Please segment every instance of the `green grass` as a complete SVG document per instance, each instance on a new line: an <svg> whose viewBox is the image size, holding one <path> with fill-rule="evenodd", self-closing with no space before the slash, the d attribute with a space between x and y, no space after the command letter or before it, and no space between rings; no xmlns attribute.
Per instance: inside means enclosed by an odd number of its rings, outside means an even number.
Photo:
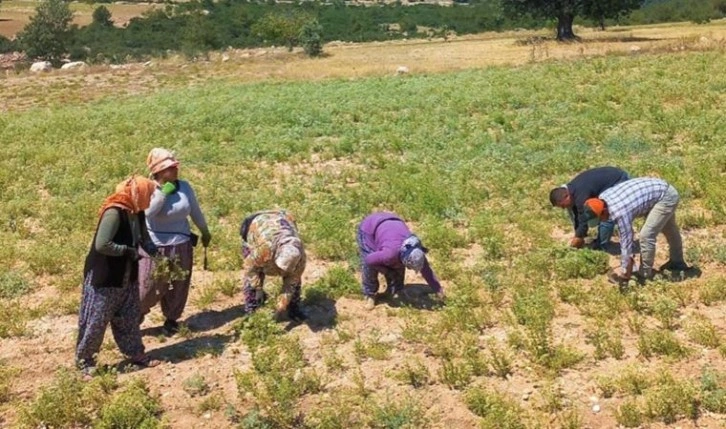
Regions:
<svg viewBox="0 0 726 429"><path fill-rule="evenodd" d="M446 392L483 427L537 427L534 420L569 428L591 423L590 417L568 408L561 397L550 393L543 410L520 405L494 388L510 377L546 385L560 380L564 372L581 372L585 383L596 379L592 369L647 360L649 364L689 365L689 351L706 347L726 352L716 319L726 300L723 276L705 270L723 263L726 236L717 233L724 214L723 98L726 57L720 52L686 52L677 54L598 58L426 75L303 82L245 84L218 81L146 95L2 114L0 123L0 230L3 234L0 261L0 339L31 334L34 321L52 312L68 314L77 306L80 265L91 241L100 202L128 173L145 171L144 158L153 145L176 150L182 161L181 175L193 184L215 237L208 256L215 279L191 301L201 307L237 294L240 263L238 226L244 215L263 208L284 207L295 213L311 264L303 288L305 304L335 304L337 327L318 331L314 324L287 329L272 318L269 306L232 323L241 350L251 355L251 365L234 369L240 397L238 427L348 427L445 426L445 417L427 411L426 399ZM704 266L704 278L671 285L655 282L624 294L604 280L603 272L618 259L599 252L565 248L571 226L562 211L550 207L546 193L586 167L615 163L635 176L660 175L679 189L687 254ZM408 220L428 248L431 266L446 285L447 303L420 309L417 301L357 316L359 291L355 227L374 208L395 211ZM18 417L26 426L89 426L131 421L132 412L153 427L160 414L153 387L117 387L90 397L75 375L64 374L41 386ZM691 418L697 395L705 408L722 410L723 386L694 393L687 383L611 369L597 383L614 402L602 412L626 426ZM388 404L381 393L380 374L386 375L395 395L405 388L412 400ZM29 301L43 287L64 298L41 303ZM209 393L198 411L225 407ZM203 396L205 380L189 380L188 391ZM402 334L395 346L379 340L395 328ZM711 319L692 317L696 304L706 314ZM319 334L320 350L305 343ZM329 379L346 383L327 391ZM127 390L140 408L124 401ZM189 357L220 351L200 349ZM421 282L410 272L408 282ZM12 377L5 382L12 395Z"/></svg>

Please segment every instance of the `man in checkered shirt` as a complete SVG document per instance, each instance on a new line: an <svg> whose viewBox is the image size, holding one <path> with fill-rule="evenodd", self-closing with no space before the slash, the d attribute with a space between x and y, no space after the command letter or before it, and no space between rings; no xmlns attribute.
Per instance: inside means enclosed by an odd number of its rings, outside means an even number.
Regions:
<svg viewBox="0 0 726 429"><path fill-rule="evenodd" d="M690 269L684 262L681 234L677 225L675 213L679 203L679 195L675 188L662 179L645 177L632 179L618 184L602 192L598 198L588 199L584 204L589 226L595 226L601 221L612 220L617 223L620 233L621 257L621 272L613 275L610 280L619 283L628 281L632 273L634 260L633 249L633 238L634 234L632 223L636 217L645 216L645 222L639 234L640 240L641 260L639 274L642 279L652 279L654 272L654 265L657 235L662 232L665 236L669 246L670 260L660 268L675 271Z"/></svg>

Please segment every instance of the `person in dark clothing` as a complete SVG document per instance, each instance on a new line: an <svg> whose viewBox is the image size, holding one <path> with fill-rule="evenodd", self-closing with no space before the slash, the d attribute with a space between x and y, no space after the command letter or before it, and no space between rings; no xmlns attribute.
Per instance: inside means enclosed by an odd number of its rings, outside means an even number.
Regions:
<svg viewBox="0 0 726 429"><path fill-rule="evenodd" d="M583 247L585 238L588 232L588 225L584 209L584 202L591 198L595 198L607 189L629 179L629 174L619 168L606 166L587 170L574 177L570 182L565 185L552 189L550 193L550 201L553 206L566 209L572 220L574 229L574 235L570 242L570 246L577 248ZM615 223L609 220L600 223L598 227L598 234L595 244L595 248L604 249L608 246L614 230Z"/></svg>
<svg viewBox="0 0 726 429"><path fill-rule="evenodd" d="M101 347L106 328L110 323L114 338L121 352L130 358L133 364L144 367L157 366L159 362L150 358L145 352L139 328L140 305L137 282L139 247L151 254L156 253L145 226L143 212L149 206L152 194L156 187L155 182L141 177L133 177L117 185L116 192L105 200L99 212L99 221L84 267L84 281L79 316L79 330L75 354L77 367L88 377L95 372L96 356Z"/></svg>

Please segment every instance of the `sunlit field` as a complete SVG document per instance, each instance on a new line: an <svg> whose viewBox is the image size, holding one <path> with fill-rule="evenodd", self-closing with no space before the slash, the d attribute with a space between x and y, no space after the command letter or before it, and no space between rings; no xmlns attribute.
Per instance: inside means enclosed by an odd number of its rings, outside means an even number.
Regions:
<svg viewBox="0 0 726 429"><path fill-rule="evenodd" d="M523 43L542 33L512 33L443 40L325 46L328 56L317 61L275 50L235 51L190 63L175 58L114 70L99 66L77 74L54 72L40 76L14 71L1 79L0 169L0 422L11 427L118 427L503 428L722 427L726 418L726 231L724 227L726 158L724 22L701 26L680 25L589 31L582 28L583 43L558 45L550 41ZM181 175L194 185L213 235L208 271L203 271L199 251L183 330L173 339L159 335L162 314L155 309L142 326L147 350L164 364L137 372L113 366L122 359L109 332L99 360L111 368L91 382L82 382L72 367L82 266L95 227L98 207L117 182L132 172L145 174L146 153L155 146L173 148L182 160ZM566 213L549 205L548 192L585 168L616 164L635 176L660 176L675 186L682 198L678 213L688 262L701 268L703 276L676 283L657 281L621 292L603 276L619 256L566 248L571 228ZM302 292L309 321L298 326L275 322L268 307L245 318L240 289L239 223L247 213L280 206L295 213L309 254ZM407 274L407 296L366 311L359 292L355 227L372 210L393 210L408 220L430 251L430 259L449 296L443 304L432 298L418 275ZM667 246L659 241L657 265L667 260ZM270 294L278 292L280 280L270 279Z"/></svg>

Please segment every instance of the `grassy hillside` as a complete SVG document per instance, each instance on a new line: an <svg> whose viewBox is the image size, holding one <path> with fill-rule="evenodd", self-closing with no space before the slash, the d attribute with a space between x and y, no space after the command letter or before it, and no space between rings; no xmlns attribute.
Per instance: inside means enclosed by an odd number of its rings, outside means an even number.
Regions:
<svg viewBox="0 0 726 429"><path fill-rule="evenodd" d="M196 419L210 411L221 425L248 427L471 427L609 427L654 422L690 427L694 418L707 427L719 427L726 413L724 358L726 237L723 226L726 164L724 106L726 57L719 51L586 59L436 74L302 82L245 84L217 81L140 96L6 113L0 119L0 232L0 333L4 362L0 377L0 400L8 421L36 425L53 393L106 388L79 418L63 416L61 426L110 420L108 408L123 407L123 394L148 400L149 420L160 414L173 427L190 427L173 417L182 412L159 395L170 389L185 399ZM168 386L148 369L140 386L135 375L107 375L109 386L82 385L71 375L52 371L71 364L82 261L92 235L100 202L126 174L144 171L144 156L156 145L176 150L182 160L181 175L193 182L214 236L208 273L200 273L187 318L210 308L221 311L242 301L234 290L240 265L237 226L246 213L268 207L285 207L296 213L312 261L303 286L313 322L285 332L264 313L219 328L214 347L198 339L207 334L192 329L183 340L193 349L178 366L188 372ZM585 168L606 164L622 166L633 176L662 176L682 193L679 213L688 261L702 267L703 277L676 284L657 283L622 294L600 275L618 259L586 250L577 252L565 248L570 226L564 213L549 206L547 191ZM446 306L438 306L412 285L410 300L364 313L357 295L355 224L372 209L394 210L409 220L431 251L432 264L450 294ZM66 325L48 370L36 383L27 381L33 359L41 359L36 339L57 329L39 330L39 319ZM151 352L175 362L177 351L152 336L145 339ZM205 354L222 373L200 374ZM114 347L107 347L107 363L114 362ZM666 262L661 243L657 263ZM409 284L422 282L409 274Z"/></svg>

